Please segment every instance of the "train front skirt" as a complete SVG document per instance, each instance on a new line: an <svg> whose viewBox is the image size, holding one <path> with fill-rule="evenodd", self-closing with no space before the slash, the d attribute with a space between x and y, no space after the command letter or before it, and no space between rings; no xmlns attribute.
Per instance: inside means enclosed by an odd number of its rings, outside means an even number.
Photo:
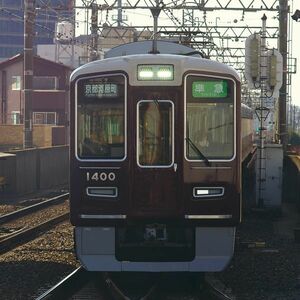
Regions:
<svg viewBox="0 0 300 300"><path fill-rule="evenodd" d="M119 261L116 256L116 229L113 227L75 227L75 234L76 253L82 265L89 271L111 271L166 272L211 272L222 271L229 263L234 253L235 227L195 227L194 258L189 261Z"/></svg>

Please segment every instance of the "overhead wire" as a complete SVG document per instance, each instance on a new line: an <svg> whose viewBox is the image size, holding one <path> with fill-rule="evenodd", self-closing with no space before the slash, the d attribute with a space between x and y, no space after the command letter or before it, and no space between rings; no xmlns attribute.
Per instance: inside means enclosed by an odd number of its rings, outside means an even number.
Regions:
<svg viewBox="0 0 300 300"><path fill-rule="evenodd" d="M46 8L49 10L46 12L44 12L45 9L41 10L41 9L38 10L38 14L36 15L43 16L49 16L53 17L58 16L58 12L50 5L50 1L44 0L38 0L38 2ZM178 18L174 15L172 10L170 9L169 9L167 14L168 18L172 20L175 25L179 25L182 27L183 25ZM80 23L84 23L87 27L91 24L88 20L82 21L79 20L75 22L75 14L71 14L73 15L68 18L74 23L74 31L75 29L75 25ZM89 44L75 38L74 37L73 42L78 44L78 45L86 47L92 49L92 48ZM48 27L41 24L36 23L35 25L40 28L48 32L56 34L54 30ZM154 4L153 0L145 0L146 5L150 7L149 8L154 6ZM82 0L82 3L84 3L86 7L85 9L87 9L90 4L95 1L86 1ZM108 16L109 10L106 10L106 23L110 26L110 23L108 19ZM7 11L5 12L8 13L15 17L24 21L19 15L14 15L14 14ZM218 48L213 50L215 50L217 54L222 54L217 50L221 46L217 46L214 42L214 48L216 47ZM164 4L165 3L161 2L163 5L163 11L165 11L168 4L164 5ZM116 3L116 1L114 1L114 3L109 7L113 7ZM101 13L104 13L105 11L101 9ZM1 11L6 9L1 9L0 7ZM170 15L168 16L168 12ZM66 35L62 35L65 36L66 38ZM59 2L62 3L62 1Z"/></svg>
<svg viewBox="0 0 300 300"><path fill-rule="evenodd" d="M18 16L20 15L15 14L4 8L0 8L0 11L2 11L13 17L17 19L18 20L11 19L11 21L24 22L24 17ZM56 34L56 31L50 28L43 25L42 25L30 20L27 21L29 22L37 27L41 28L51 33ZM81 41L76 39L77 38L74 38L71 40L77 44L75 45L84 46L91 49L93 48L88 44L85 43ZM69 37L65 34L63 34L64 37Z"/></svg>

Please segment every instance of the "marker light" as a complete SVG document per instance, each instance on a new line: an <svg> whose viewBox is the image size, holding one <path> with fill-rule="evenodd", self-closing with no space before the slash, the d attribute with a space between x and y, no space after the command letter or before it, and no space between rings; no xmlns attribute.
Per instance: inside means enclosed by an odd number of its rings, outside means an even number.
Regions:
<svg viewBox="0 0 300 300"><path fill-rule="evenodd" d="M211 197L219 197L224 195L224 188L222 187L194 187L193 190L193 196L194 198Z"/></svg>
<svg viewBox="0 0 300 300"><path fill-rule="evenodd" d="M172 65L138 65L138 80L149 81L164 81L173 80L174 78L174 66Z"/></svg>
<svg viewBox="0 0 300 300"><path fill-rule="evenodd" d="M208 195L209 194L209 190L206 190L196 189L196 196L200 195L198 196L203 195Z"/></svg>

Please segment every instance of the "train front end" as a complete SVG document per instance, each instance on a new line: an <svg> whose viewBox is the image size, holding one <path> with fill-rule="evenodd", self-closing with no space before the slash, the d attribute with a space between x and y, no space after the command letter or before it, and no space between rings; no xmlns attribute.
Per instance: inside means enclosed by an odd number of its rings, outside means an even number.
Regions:
<svg viewBox="0 0 300 300"><path fill-rule="evenodd" d="M240 118L240 81L234 70L221 64L204 59L177 55L161 55L147 54L112 58L88 64L75 71L71 77L71 111L70 182L71 223L75 226L75 242L77 255L84 267L91 271L136 271L159 272L181 271L196 272L221 271L228 265L234 250L235 226L240 222L240 175Z"/></svg>

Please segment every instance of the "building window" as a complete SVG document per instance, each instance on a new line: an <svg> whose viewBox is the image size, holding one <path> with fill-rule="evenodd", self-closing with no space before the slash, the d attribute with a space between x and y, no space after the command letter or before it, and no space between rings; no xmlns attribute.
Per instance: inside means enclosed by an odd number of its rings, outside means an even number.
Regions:
<svg viewBox="0 0 300 300"><path fill-rule="evenodd" d="M33 89L38 90L57 90L58 88L58 78L54 76L34 76L33 79Z"/></svg>
<svg viewBox="0 0 300 300"><path fill-rule="evenodd" d="M12 76L12 90L21 90L21 76Z"/></svg>
<svg viewBox="0 0 300 300"><path fill-rule="evenodd" d="M18 111L12 111L11 118L13 126L14 125L20 124L20 112Z"/></svg>
<svg viewBox="0 0 300 300"><path fill-rule="evenodd" d="M36 124L40 124L55 125L56 123L56 113L54 112L34 112L33 115L33 123Z"/></svg>

